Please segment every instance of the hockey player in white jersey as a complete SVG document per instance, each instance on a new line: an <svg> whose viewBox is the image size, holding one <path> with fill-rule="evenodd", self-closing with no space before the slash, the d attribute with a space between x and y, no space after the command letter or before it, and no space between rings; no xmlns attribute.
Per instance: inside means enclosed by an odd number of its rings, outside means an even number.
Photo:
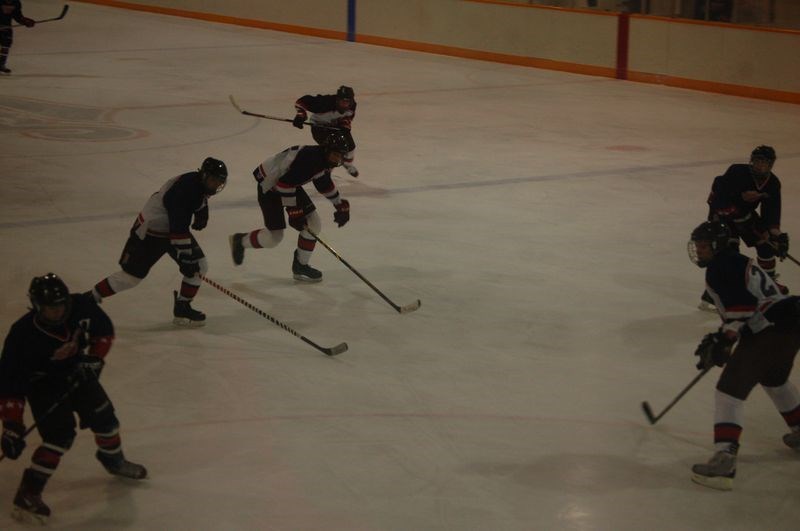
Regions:
<svg viewBox="0 0 800 531"><path fill-rule="evenodd" d="M729 245L731 233L726 224L716 221L702 223L692 233L688 247L690 259L705 270L707 291L717 307L722 323L718 331L706 335L694 354L699 357L698 369L707 369L715 365L724 366L715 390L714 437L715 453L708 462L693 466L693 482L720 490L731 490L736 472L739 442L743 427L745 401L755 385L761 385L791 431L783 436L783 443L800 452L800 392L789 379L794 360L800 347L800 298L785 295L772 278L756 261L741 254Z"/></svg>
<svg viewBox="0 0 800 531"><path fill-rule="evenodd" d="M168 180L161 189L150 197L135 221L119 261L121 270L103 279L94 286L92 293L98 302L121 291L133 288L146 277L152 267L164 254L168 254L178 265L183 277L179 291L173 292L173 323L180 326L201 326L205 324L205 314L191 307L191 303L199 289L201 280L198 274L205 274L208 265L203 251L189 229L202 230L207 226L209 214L207 198L222 190L226 184L228 173L225 163L208 156L199 170L186 173Z"/></svg>
<svg viewBox="0 0 800 531"><path fill-rule="evenodd" d="M296 280L308 282L321 282L322 273L308 264L316 244L316 238L307 230L306 225L317 234L321 231L321 221L315 206L303 188L304 184L312 182L317 190L331 202L335 208L334 220L340 228L350 220L350 206L348 201L342 198L331 177L331 169L342 164L343 156L353 149L349 136L339 131L330 131L321 146L293 146L267 159L252 172L257 184L258 202L262 212L265 228L230 235L229 239L234 265L243 263L245 248L273 248L282 241L288 218L288 224L299 232L292 265L292 273Z"/></svg>

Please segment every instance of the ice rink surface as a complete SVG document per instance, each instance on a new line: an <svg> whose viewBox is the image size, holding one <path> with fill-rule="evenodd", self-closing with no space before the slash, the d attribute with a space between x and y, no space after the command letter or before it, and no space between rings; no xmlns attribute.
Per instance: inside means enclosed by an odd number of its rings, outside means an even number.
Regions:
<svg viewBox="0 0 800 531"><path fill-rule="evenodd" d="M690 482L690 466L711 456L714 369L655 426L648 425L639 406L646 399L658 412L695 376L694 347L719 319L697 309L704 274L686 256L687 235L704 217L711 180L759 144L775 145L784 194L784 230L800 242L800 106L389 49L75 3L65 20L16 31L9 77L0 78L0 111L4 145L0 155L0 237L3 334L25 311L31 277L56 271L73 291L84 291L113 271L136 213L165 180L198 167L206 155L222 158L230 170L229 186L211 201L210 226L196 235L210 261L209 277L322 346L348 342L348 352L331 359L206 284L193 303L208 315L207 327L187 331L171 326L172 294L182 277L166 257L138 287L103 301L118 334L102 379L119 413L126 456L149 467L150 479L133 485L107 475L95 460L91 433L82 431L44 493L54 529L443 531L448 530L797 530L800 519L800 457L783 446L784 423L761 388L747 402L738 474L732 493L711 491ZM324 221L321 237L398 305L422 299L421 310L401 316L319 244L311 263L325 273L321 284L300 286L290 278L294 231L276 249L248 250L242 267L232 266L226 236L262 226L251 170L267 157L292 145L313 143L308 130L237 114L227 99L231 93L246 110L291 118L295 99L304 94L331 93L342 83L355 87L358 109L354 127L358 180L338 168L336 182L351 205L351 222L339 230L330 204L308 186ZM0 463L0 529L20 529L9 515L14 492L40 438L34 434L22 459ZM26 0L26 15L41 19L58 13L61 3ZM788 261L778 264L782 282L800 293L800 268Z"/></svg>

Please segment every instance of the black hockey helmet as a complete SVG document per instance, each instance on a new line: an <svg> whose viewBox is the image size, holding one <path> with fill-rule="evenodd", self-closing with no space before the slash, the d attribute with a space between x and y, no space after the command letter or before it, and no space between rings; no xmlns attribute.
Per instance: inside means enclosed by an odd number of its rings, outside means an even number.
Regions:
<svg viewBox="0 0 800 531"><path fill-rule="evenodd" d="M342 99L347 99L354 100L354 91L352 87L342 85L338 89L336 93L336 97Z"/></svg>
<svg viewBox="0 0 800 531"><path fill-rule="evenodd" d="M776 153L773 147L765 145L761 145L752 150L750 161L752 162L755 160L765 160L771 163L774 163L776 159Z"/></svg>
<svg viewBox="0 0 800 531"><path fill-rule="evenodd" d="M347 132L336 130L331 130L326 136L321 144L327 151L345 154L356 148L351 136Z"/></svg>
<svg viewBox="0 0 800 531"><path fill-rule="evenodd" d="M47 324L56 325L60 324L68 318L71 308L71 299L69 291L62 279L53 273L48 273L45 275L33 278L28 291L28 295L34 310ZM42 308L45 306L58 306L64 304L65 310L61 318L55 321L42 317Z"/></svg>
<svg viewBox="0 0 800 531"><path fill-rule="evenodd" d="M724 223L717 221L708 221L700 224L691 233L690 240L687 245L687 250L690 260L701 268L706 266L711 262L710 258L700 258L698 255L696 242L708 242L712 251L712 257L730 246L731 234L729 227Z"/></svg>
<svg viewBox="0 0 800 531"><path fill-rule="evenodd" d="M206 185L208 178L213 177L222 183L214 189L210 189L207 185L206 188L209 195L213 195L219 192L224 188L227 181L228 173L227 167L223 161L208 156L203 162L199 171L200 173L203 184Z"/></svg>

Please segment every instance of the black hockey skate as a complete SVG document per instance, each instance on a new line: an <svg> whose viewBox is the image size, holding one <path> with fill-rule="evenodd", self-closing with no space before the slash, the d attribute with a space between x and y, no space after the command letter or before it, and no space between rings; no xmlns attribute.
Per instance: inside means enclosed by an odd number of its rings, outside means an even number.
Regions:
<svg viewBox="0 0 800 531"><path fill-rule="evenodd" d="M783 442L790 448L796 451L800 452L800 431L794 431L784 435L783 438Z"/></svg>
<svg viewBox="0 0 800 531"><path fill-rule="evenodd" d="M719 490L727 491L732 489L733 481L736 471L736 453L738 449L738 445L732 445L728 450L718 451L711 458L708 463L702 464L697 464L692 467L693 474L692 481L701 485Z"/></svg>
<svg viewBox="0 0 800 531"><path fill-rule="evenodd" d="M147 471L144 466L129 461L125 459L122 451L112 454L106 453L99 450L96 453L96 457L107 471L112 475L139 480L147 478Z"/></svg>
<svg viewBox="0 0 800 531"><path fill-rule="evenodd" d="M245 250L242 243L242 238L247 235L244 233L235 233L229 236L229 241L233 263L238 266L242 264Z"/></svg>
<svg viewBox="0 0 800 531"><path fill-rule="evenodd" d="M182 301L177 299L178 295L177 291L174 291L174 303L173 316L174 314L173 324L180 326L193 327L197 327L204 326L206 317L205 314L195 309L191 308L191 301Z"/></svg>
<svg viewBox="0 0 800 531"><path fill-rule="evenodd" d="M51 514L50 508L42 501L41 494L49 477L41 473L30 469L25 469L22 480L13 502L12 517L21 522L44 525Z"/></svg>
<svg viewBox="0 0 800 531"><path fill-rule="evenodd" d="M295 280L307 282L318 282L322 280L322 273L316 269L307 264L302 264L298 261L297 254L297 250L295 250L292 266L293 277Z"/></svg>

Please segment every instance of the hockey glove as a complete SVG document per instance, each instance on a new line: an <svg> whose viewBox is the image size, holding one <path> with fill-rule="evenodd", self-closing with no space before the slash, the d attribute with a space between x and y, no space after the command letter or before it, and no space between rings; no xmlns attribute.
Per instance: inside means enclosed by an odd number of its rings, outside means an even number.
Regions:
<svg viewBox="0 0 800 531"><path fill-rule="evenodd" d="M731 354L732 347L735 341L727 336L722 332L711 333L706 334L697 348L694 355L700 357L695 367L699 370L703 370L711 367L715 365L721 367L725 365Z"/></svg>
<svg viewBox="0 0 800 531"><path fill-rule="evenodd" d="M344 225L349 221L350 217L350 206L348 200L342 199L339 203L334 205L336 209L334 213L334 221L337 223L338 227L342 227Z"/></svg>
<svg viewBox="0 0 800 531"><path fill-rule="evenodd" d="M305 116L299 114L297 115L296 115L292 121L292 125L297 128L302 130L304 126Z"/></svg>
<svg viewBox="0 0 800 531"><path fill-rule="evenodd" d="M194 230L200 231L206 228L208 222L209 216L209 212L208 207L206 207L194 212L194 219L193 223L190 227Z"/></svg>
<svg viewBox="0 0 800 531"><path fill-rule="evenodd" d="M301 207L297 206L287 206L286 211L288 218L288 222L291 227L299 231L304 231L306 224L306 217L304 211Z"/></svg>
<svg viewBox="0 0 800 531"><path fill-rule="evenodd" d="M186 250L178 252L177 259L180 272L186 277L194 277L200 270L200 266L196 257L200 253L195 253L194 248L191 250Z"/></svg>
<svg viewBox="0 0 800 531"><path fill-rule="evenodd" d="M789 238L787 233L781 233L771 237L772 244L775 248L776 255L780 260L784 260L787 257L789 249Z"/></svg>
<svg viewBox="0 0 800 531"><path fill-rule="evenodd" d="M3 454L7 457L13 460L17 459L22 453L26 445L24 437L25 429L24 424L12 421L4 421L1 444Z"/></svg>
<svg viewBox="0 0 800 531"><path fill-rule="evenodd" d="M21 23L25 26L29 28L34 26L36 21L27 17L23 17Z"/></svg>
<svg viewBox="0 0 800 531"><path fill-rule="evenodd" d="M85 355L80 355L78 361L73 373L73 380L79 382L84 382L96 380L98 379L104 366L104 362L100 357Z"/></svg>

